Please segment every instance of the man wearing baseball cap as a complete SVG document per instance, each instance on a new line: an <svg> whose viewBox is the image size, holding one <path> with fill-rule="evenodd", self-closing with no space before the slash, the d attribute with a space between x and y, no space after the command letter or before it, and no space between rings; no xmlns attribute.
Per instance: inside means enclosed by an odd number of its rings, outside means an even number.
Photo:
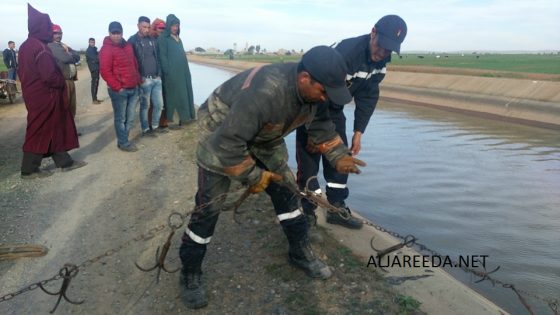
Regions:
<svg viewBox="0 0 560 315"><path fill-rule="evenodd" d="M401 45L407 35L407 26L403 19L396 15L388 15L381 18L374 26L369 34L343 40L333 46L343 57L347 66L346 82L355 103L353 133L350 149L353 156L359 155L361 147L361 138L379 99L379 84L384 78L386 71L386 64L390 62L392 52L400 53ZM345 202L349 194L347 186L348 175L340 173L328 163L324 161L325 156L316 149L317 145L309 136L308 132L303 126L297 129L296 142L296 154L298 163L297 180L299 187L304 189L310 177L317 176L321 159L323 157L323 174L326 181L326 195L329 202L333 205L347 212L348 216L342 216L335 213L327 212L326 219L328 223L337 224L353 229L360 229L364 223L352 216L350 210ZM336 126L336 131L347 145L346 128L346 118L343 112L344 104L339 104L329 101L327 104L330 116ZM302 206L305 212L310 218L314 220L316 206L303 199ZM307 188L320 194L321 188L316 178L310 181Z"/></svg>
<svg viewBox="0 0 560 315"><path fill-rule="evenodd" d="M195 200L198 211L194 212L183 235L180 256L183 265L181 275L184 303L190 308L202 308L208 303L201 276L202 272L201 266L207 247L211 240L223 203L219 196L228 192L232 179L249 185L249 193L266 192L271 198L277 217L289 243L288 258L292 265L303 270L311 278L326 279L332 275L330 268L312 253L309 242L307 218L303 214L299 200L290 188L297 187L294 176L287 164L287 149L283 138L299 126L307 124L310 138L319 145L323 154L338 171L344 173L360 173L358 166L365 166L363 162L350 156L348 148L343 144L325 110L318 113L318 103L330 100L337 104L345 104L352 99L346 86L345 77L347 72L345 62L341 55L332 48L318 45L303 55L301 62L265 65L242 72L219 86L201 106L198 112L199 138L197 150L198 178L198 189Z"/></svg>

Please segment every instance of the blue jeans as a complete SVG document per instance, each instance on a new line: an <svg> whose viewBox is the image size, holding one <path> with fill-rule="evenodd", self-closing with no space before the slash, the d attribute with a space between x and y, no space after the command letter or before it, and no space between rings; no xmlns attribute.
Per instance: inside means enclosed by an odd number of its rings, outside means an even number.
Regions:
<svg viewBox="0 0 560 315"><path fill-rule="evenodd" d="M8 71L8 79L12 80L16 80L16 76L17 72L15 68L9 68Z"/></svg>
<svg viewBox="0 0 560 315"><path fill-rule="evenodd" d="M142 77L143 81L140 87L141 92L140 103L140 117L141 127L143 132L149 129L151 124L152 129L156 129L159 125L163 103L162 87L162 83L161 78L150 78ZM150 101L151 100L153 108L152 115L152 121L148 123L148 112Z"/></svg>
<svg viewBox="0 0 560 315"><path fill-rule="evenodd" d="M135 112L139 97L139 88L125 89L120 92L116 92L109 88L108 91L112 103L114 114L114 122L117 139L118 147L126 147L130 145L128 138L130 131L133 127Z"/></svg>

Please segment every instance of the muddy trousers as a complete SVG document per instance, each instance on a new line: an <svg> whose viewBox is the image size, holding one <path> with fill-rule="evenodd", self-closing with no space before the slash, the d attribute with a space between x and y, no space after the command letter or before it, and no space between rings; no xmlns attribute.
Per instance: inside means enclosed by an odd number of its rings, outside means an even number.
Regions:
<svg viewBox="0 0 560 315"><path fill-rule="evenodd" d="M183 273L201 273L201 267L208 243L210 243L221 210L223 206L223 200L215 199L219 196L228 192L231 181L228 177L214 173L199 167L198 176L198 191L195 198L197 208L210 202L214 202L191 215L190 221L183 236L179 254L183 265ZM299 199L288 189L275 183L271 183L266 190L272 201L277 216L291 246L307 238L308 223L300 207Z"/></svg>
<svg viewBox="0 0 560 315"><path fill-rule="evenodd" d="M297 182L300 189L304 189L308 185L308 189L317 193L321 193L321 188L317 179L313 179L307 184L308 179L318 175L320 164L322 159L323 175L327 183L326 188L326 195L329 203L340 206L344 204L349 195L349 191L347 187L348 174L342 174L337 171L321 153L309 153L306 149L308 138L308 133L304 126L300 126L296 132L296 159L298 164L297 171ZM335 125L335 129L343 141L347 146L346 125L346 119L342 110L334 110L330 109L329 114L332 120ZM302 201L302 207L305 213L311 213L315 210L317 206L304 199Z"/></svg>
<svg viewBox="0 0 560 315"><path fill-rule="evenodd" d="M39 154L27 152L24 152L22 160L21 173L23 175L28 175L39 171L42 159L46 157L52 157L56 166L60 168L65 167L71 166L73 164L73 160L70 155L66 152L59 152L43 154Z"/></svg>

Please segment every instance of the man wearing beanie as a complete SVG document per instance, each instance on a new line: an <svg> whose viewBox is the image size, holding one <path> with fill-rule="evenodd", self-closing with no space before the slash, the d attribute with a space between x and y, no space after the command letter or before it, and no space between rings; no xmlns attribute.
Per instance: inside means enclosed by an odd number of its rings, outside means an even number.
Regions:
<svg viewBox="0 0 560 315"><path fill-rule="evenodd" d="M48 45L57 61L57 65L61 70L66 81L70 110L74 119L76 114L76 90L74 81L77 81L77 70L75 64L80 61L80 57L79 53L73 50L68 46L61 42L63 34L61 27L56 24L52 24L52 41Z"/></svg>
<svg viewBox="0 0 560 315"><path fill-rule="evenodd" d="M344 104L352 100L345 83L346 65L341 55L329 46L319 46L313 48L303 55L301 62L266 65L250 69L235 76L216 88L198 111L199 137L197 152L198 176L198 189L195 199L196 206L203 208L193 213L182 239L180 257L183 265L181 275L184 303L190 308L200 308L206 306L208 302L202 279L202 264L207 247L211 240L224 200L207 204L228 191L232 180L239 181L249 186L249 192L254 194L265 192L270 196L278 219L289 243L288 256L290 263L313 278L326 279L332 275L330 267L314 256L309 243L307 218L303 214L299 200L291 189L297 189L295 178L287 164L287 149L283 138L299 126L307 125L309 136L317 144L330 163L341 173L360 173L358 166L365 166L363 162L351 157L325 111L319 109L317 103L329 100L336 104Z"/></svg>
<svg viewBox="0 0 560 315"><path fill-rule="evenodd" d="M358 155L361 148L361 139L379 98L379 84L384 78L386 71L386 64L390 62L392 52L400 53L400 46L407 34L407 26L403 19L396 15L388 15L381 18L375 25L369 34L346 39L332 46L342 55L348 68L346 79L347 85L355 103L353 133L350 148L352 156ZM306 186L308 179L318 174L319 164L323 158L323 174L326 181L326 195L329 203L345 211L348 215L344 216L328 212L326 216L327 223L336 224L353 229L360 229L364 223L354 217L345 202L349 194L347 186L348 175L339 172L325 161L325 156L320 153L304 126L297 129L296 140L296 153L298 164L297 179L298 185L302 189ZM329 110L330 116L336 126L336 131L347 145L346 133L346 118L343 111L344 104L337 104L330 101L325 103ZM302 204L305 213L314 219L316 206L303 199ZM308 189L320 195L321 189L316 178L309 182Z"/></svg>

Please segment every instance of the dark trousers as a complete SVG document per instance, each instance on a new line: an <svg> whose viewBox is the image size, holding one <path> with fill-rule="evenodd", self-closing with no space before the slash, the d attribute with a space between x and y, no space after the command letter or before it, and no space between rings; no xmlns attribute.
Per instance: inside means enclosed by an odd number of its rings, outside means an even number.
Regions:
<svg viewBox="0 0 560 315"><path fill-rule="evenodd" d="M327 183L326 194L329 203L341 206L348 197L349 193L347 186L348 174L344 174L338 173L335 169L321 153L312 154L307 151L306 147L308 139L308 133L304 126L300 126L296 132L296 159L298 164L297 173L297 182L301 190L305 188L309 178L318 175L320 163L322 159L323 175ZM342 139L345 145L347 145L346 126L346 118L342 110L329 110L330 117L335 125L336 131ZM305 199L302 199L302 208L306 213L310 213L316 209L316 206ZM312 191L320 191L320 186L317 179L314 179L309 182L307 188Z"/></svg>
<svg viewBox="0 0 560 315"><path fill-rule="evenodd" d="M22 160L21 173L23 175L28 175L37 172L39 172L39 168L41 164L42 159L48 157L52 157L56 166L60 168L64 167L68 167L73 164L73 160L70 155L66 152L59 152L43 154L38 154L34 153L24 152Z"/></svg>
<svg viewBox="0 0 560 315"><path fill-rule="evenodd" d="M183 236L180 251L180 256L183 266L183 272L201 272L201 265L206 251L207 245L210 241L215 229L216 224L220 213L223 207L223 200L213 202L213 203L192 214L187 230ZM307 237L307 231L308 227L306 217L301 213L299 199L287 188L272 182L267 188L266 192L271 198L276 213L290 244L294 243ZM219 196L228 192L231 181L229 177L220 175L209 171L199 167L198 176L198 190L195 199L196 206L198 207L207 203Z"/></svg>
<svg viewBox="0 0 560 315"><path fill-rule="evenodd" d="M91 90L92 100L95 101L97 100L97 96L99 83L99 72L98 70L96 71L91 71Z"/></svg>

